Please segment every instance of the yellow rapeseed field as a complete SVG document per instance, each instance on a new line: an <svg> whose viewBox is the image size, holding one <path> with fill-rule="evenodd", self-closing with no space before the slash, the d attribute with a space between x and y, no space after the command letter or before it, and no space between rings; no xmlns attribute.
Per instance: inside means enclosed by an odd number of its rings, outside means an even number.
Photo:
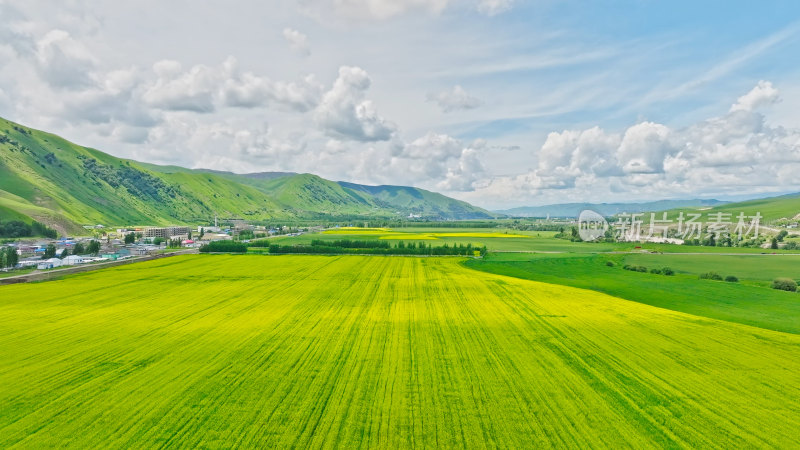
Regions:
<svg viewBox="0 0 800 450"><path fill-rule="evenodd" d="M321 233L324 234L362 236L379 236L379 239L404 240L433 240L444 237L471 238L529 238L529 236L511 233L489 232L410 232L398 231L387 228L370 228L342 227L336 229L326 230Z"/></svg>
<svg viewBox="0 0 800 450"><path fill-rule="evenodd" d="M170 446L191 448L246 447L438 448L645 447L730 448L796 446L800 421L800 336L692 316L618 299L594 292L483 273L464 268L457 258L197 255L176 257L97 271L46 283L0 286L0 447L32 448L66 446L89 448Z"/></svg>

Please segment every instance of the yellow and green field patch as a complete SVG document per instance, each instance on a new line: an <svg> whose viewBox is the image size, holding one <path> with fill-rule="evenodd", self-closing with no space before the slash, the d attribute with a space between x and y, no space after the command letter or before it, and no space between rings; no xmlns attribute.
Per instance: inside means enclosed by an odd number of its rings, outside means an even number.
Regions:
<svg viewBox="0 0 800 450"><path fill-rule="evenodd" d="M450 237L473 238L529 238L529 236L525 235L510 233L484 232L486 233L468 232L464 233L454 232L437 232L432 234L437 237Z"/></svg>
<svg viewBox="0 0 800 450"><path fill-rule="evenodd" d="M335 229L325 230L323 234L349 235L358 236L379 236L379 239L402 240L432 240L442 238L487 238L491 239L498 238L529 238L530 236L520 234L504 232L441 232L435 231L427 232L411 231L413 232L397 230L386 228L370 228L343 227Z"/></svg>
<svg viewBox="0 0 800 450"><path fill-rule="evenodd" d="M340 228L326 230L321 233L323 234L346 235L377 235L392 234L396 233L389 229L383 228L365 228L345 227Z"/></svg>
<svg viewBox="0 0 800 450"><path fill-rule="evenodd" d="M438 240L438 237L432 234L414 233L394 233L380 236L379 239L386 240Z"/></svg>
<svg viewBox="0 0 800 450"><path fill-rule="evenodd" d="M379 239L388 239L397 240L401 239L414 240L428 240L444 238L462 238L466 239L475 238L488 238L492 239L497 238L529 238L529 236L515 234L499 233L439 233L441 232L422 233L392 232L380 237Z"/></svg>
<svg viewBox="0 0 800 450"><path fill-rule="evenodd" d="M593 292L473 271L451 258L280 256L252 256L187 256L129 265L44 283L0 287L0 447L73 446L91 448L126 447L485 447L517 448L556 447L792 447L800 422L800 337L656 308Z"/></svg>

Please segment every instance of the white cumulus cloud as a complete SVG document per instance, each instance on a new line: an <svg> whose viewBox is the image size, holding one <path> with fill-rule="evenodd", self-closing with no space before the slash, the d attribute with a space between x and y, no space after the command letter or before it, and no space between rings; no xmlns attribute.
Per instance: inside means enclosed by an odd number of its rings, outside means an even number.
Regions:
<svg viewBox="0 0 800 450"><path fill-rule="evenodd" d="M311 51L308 42L308 36L296 30L288 27L283 29L283 35L289 46L292 50L304 56L310 55Z"/></svg>
<svg viewBox="0 0 800 450"><path fill-rule="evenodd" d="M493 16L511 9L513 4L513 0L478 0L477 10L480 12L489 16Z"/></svg>
<svg viewBox="0 0 800 450"><path fill-rule="evenodd" d="M738 98L737 102L731 106L730 112L741 111L752 111L760 107L775 103L779 100L778 90L774 88L771 82L761 80L750 92Z"/></svg>
<svg viewBox="0 0 800 450"><path fill-rule="evenodd" d="M326 0L300 0L300 4L306 12L323 20L330 14L346 19L355 20L383 20L413 12L420 12L432 14L439 14L448 6L449 0L336 0L332 1Z"/></svg>
<svg viewBox="0 0 800 450"><path fill-rule="evenodd" d="M63 30L52 30L36 42L36 61L42 77L53 86L71 89L78 89L94 84L90 74L96 65L96 60L84 45L71 37L69 33Z"/></svg>
<svg viewBox="0 0 800 450"><path fill-rule="evenodd" d="M443 112L450 112L458 110L465 110L477 108L483 104L481 100L471 95L460 86L456 85L450 90L440 91L442 92L428 94L427 99L430 102L435 102Z"/></svg>
<svg viewBox="0 0 800 450"><path fill-rule="evenodd" d="M324 94L321 102L315 112L316 121L324 131L333 137L359 141L384 141L389 140L397 128L395 124L380 116L372 101L366 99L366 93L372 82L367 72L358 67L342 66L339 70L339 75L330 90Z"/></svg>
<svg viewBox="0 0 800 450"><path fill-rule="evenodd" d="M570 197L574 201L587 201L587 196L596 199L601 189L608 193L640 192L644 196L663 198L673 195L697 195L703 192L731 191L738 193L749 186L755 188L793 186L800 184L795 176L789 175L800 169L800 130L768 125L763 115L755 109L779 101L779 92L768 82L762 81L752 90L740 98L727 114L699 122L682 129L675 129L662 124L646 121L631 126L620 133L608 133L598 127L550 133L538 153L537 166L528 172L513 176L497 177L478 192L481 196L506 202L513 197L548 196L559 203ZM570 193L566 194L550 194L557 191Z"/></svg>

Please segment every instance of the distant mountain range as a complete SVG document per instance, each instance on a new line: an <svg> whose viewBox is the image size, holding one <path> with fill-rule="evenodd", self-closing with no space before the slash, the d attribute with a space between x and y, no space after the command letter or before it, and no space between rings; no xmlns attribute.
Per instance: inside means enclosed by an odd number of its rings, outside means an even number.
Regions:
<svg viewBox="0 0 800 450"><path fill-rule="evenodd" d="M94 149L79 146L52 134L28 128L0 118L0 220L37 220L63 231L73 231L85 224L121 225L198 224L213 221L214 216L258 221L300 219L402 218L412 215L434 220L492 218L495 214L461 201L419 188L400 186L370 186L327 180L315 175L284 172L255 173L242 175L220 171L156 165L118 158Z"/></svg>
<svg viewBox="0 0 800 450"><path fill-rule="evenodd" d="M727 204L727 202L711 199L690 199L688 200L664 200L651 202L633 203L569 203L530 207L520 207L504 210L494 211L500 214L517 217L545 217L549 216L553 218L577 218L581 211L589 209L606 216L611 216L622 213L654 212L679 208L697 208L710 207Z"/></svg>

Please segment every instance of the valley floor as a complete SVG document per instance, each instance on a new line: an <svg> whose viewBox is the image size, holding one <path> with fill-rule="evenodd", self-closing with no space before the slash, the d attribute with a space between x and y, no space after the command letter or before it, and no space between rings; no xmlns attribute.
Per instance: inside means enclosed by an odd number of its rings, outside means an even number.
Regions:
<svg viewBox="0 0 800 450"><path fill-rule="evenodd" d="M590 291L474 271L455 258L189 255L122 266L38 284L0 286L0 446L150 447L155 446L208 447L471 447L754 447L794 445L800 423L800 336L667 310Z"/></svg>

